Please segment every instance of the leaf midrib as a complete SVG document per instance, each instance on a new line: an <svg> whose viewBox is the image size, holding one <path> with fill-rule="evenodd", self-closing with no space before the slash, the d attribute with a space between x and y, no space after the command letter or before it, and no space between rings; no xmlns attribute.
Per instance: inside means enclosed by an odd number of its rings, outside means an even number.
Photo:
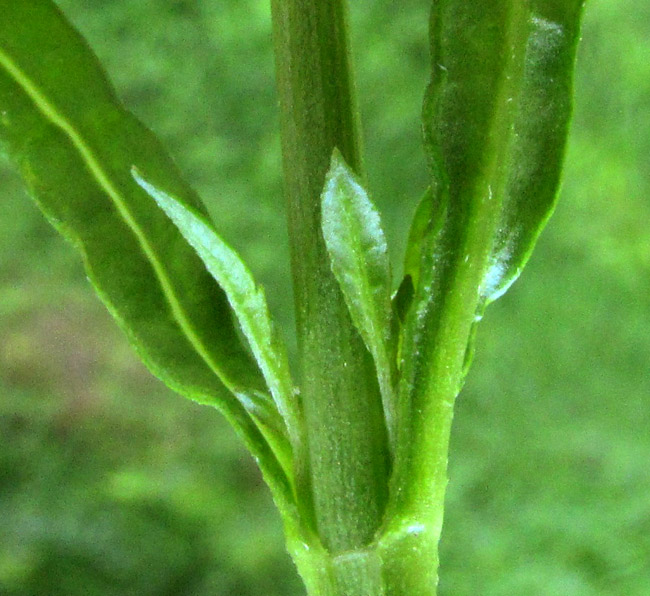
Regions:
<svg viewBox="0 0 650 596"><path fill-rule="evenodd" d="M494 245L486 240L493 235L503 207L503 197L508 174L505 168L499 173L499 168L503 164L512 144L514 136L514 120L518 90L524 66L527 35L519 33L528 21L529 10L524 3L514 0L507 24L508 29L504 41L508 54L499 79L494 108L485 137L488 141L486 154L488 158L471 191L476 195L485 191L481 188L487 181L489 197L480 202L480 214L475 221L489 221L490 226L480 225L472 226L467 237L467 249L464 253L472 255L481 250L483 244L484 259L488 259ZM508 127L508 132L500 136L498 128L504 124ZM485 275L486 263L481 263L482 276ZM508 108L508 98L512 98L513 109ZM515 54L509 49L516 45L518 50ZM472 251L472 244L477 248ZM496 142L489 141L496 138Z"/></svg>
<svg viewBox="0 0 650 596"><path fill-rule="evenodd" d="M55 126L62 130L78 151L98 185L112 201L121 217L136 237L145 256L153 268L167 302L170 307L173 317L192 346L208 366L231 392L237 394L238 388L213 359L193 328L178 298L163 266L146 236L129 211L116 187L86 142L73 126L42 93L37 86L6 53L0 49L0 64L33 102L37 109Z"/></svg>

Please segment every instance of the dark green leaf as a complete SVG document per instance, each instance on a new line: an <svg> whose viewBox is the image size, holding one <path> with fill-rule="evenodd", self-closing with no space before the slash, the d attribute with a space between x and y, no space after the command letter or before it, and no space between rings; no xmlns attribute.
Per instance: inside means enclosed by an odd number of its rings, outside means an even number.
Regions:
<svg viewBox="0 0 650 596"><path fill-rule="evenodd" d="M584 0L481 0L476 2L449 1L435 3L432 18L432 81L425 100L424 123L430 160L433 167L435 187L439 193L448 194L450 215L463 221L480 223L489 233L489 253L481 286L481 296L486 304L501 296L519 275L542 228L553 210L557 194L571 107L572 77L580 14Z"/></svg>
<svg viewBox="0 0 650 596"><path fill-rule="evenodd" d="M472 357L471 342L485 305L505 292L519 274L555 203L571 107L572 75L583 0L434 0L432 7L431 30L432 79L425 97L423 114L426 148L432 173L432 198L425 198L415 217L407 251L406 272L418 281L403 333L400 387L395 485L406 488L395 495L393 506L417 518L434 512L430 524L439 531L446 473L446 456L454 401Z"/></svg>
<svg viewBox="0 0 650 596"><path fill-rule="evenodd" d="M134 181L130 173L133 164L156 176L156 181L186 205L205 215L205 210L154 136L121 106L93 54L52 3L45 0L0 0L0 137L21 172L29 190L54 226L81 252L90 280L149 368L170 387L189 398L218 406L242 434L279 498L288 503L290 488L287 478L246 408L252 398L265 392L264 379L239 338L226 296L211 278L199 258L169 219Z"/></svg>

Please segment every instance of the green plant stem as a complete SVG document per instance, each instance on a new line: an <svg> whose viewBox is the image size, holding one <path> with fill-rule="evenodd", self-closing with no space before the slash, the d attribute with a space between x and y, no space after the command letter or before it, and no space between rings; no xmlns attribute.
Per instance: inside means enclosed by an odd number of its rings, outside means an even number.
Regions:
<svg viewBox="0 0 650 596"><path fill-rule="evenodd" d="M381 522L387 498L389 459L386 432L381 400L371 359L352 323L337 283L331 271L321 231L320 198L333 149L337 147L354 170L362 176L358 118L349 58L346 4L341 0L272 0L277 79L281 111L282 145L298 336L301 355L301 391L309 448L309 475L300 490L301 501L310 503L305 514L326 551L333 556L344 551L356 551L371 542Z"/></svg>
<svg viewBox="0 0 650 596"><path fill-rule="evenodd" d="M337 147L351 166L363 177L360 152L359 129L349 57L345 4L340 1L272 0L277 74L281 108L283 155L299 340L302 354L302 395L309 445L310 467L309 484L302 487L301 500L311 502L312 528L319 538L312 540L288 535L288 546L311 596L434 596L437 564L437 534L418 524L394 526L385 534L380 528L385 511L389 473L387 437L379 392L372 362L351 321L341 293L332 274L321 234L320 197L333 148Z"/></svg>
<svg viewBox="0 0 650 596"><path fill-rule="evenodd" d="M309 596L435 596L437 579L437 536L420 524L404 527L403 531L386 534L365 548L334 555L317 548L308 550L303 545L290 543L289 547L307 588Z"/></svg>

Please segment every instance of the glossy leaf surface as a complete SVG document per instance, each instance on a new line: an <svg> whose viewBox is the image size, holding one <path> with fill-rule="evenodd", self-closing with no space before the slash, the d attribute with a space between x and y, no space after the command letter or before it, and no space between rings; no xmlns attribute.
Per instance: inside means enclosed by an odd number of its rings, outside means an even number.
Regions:
<svg viewBox="0 0 650 596"><path fill-rule="evenodd" d="M540 231L552 211L556 198L571 108L572 75L583 0L436 0L432 5L431 30L432 79L425 97L423 116L425 144L432 173L431 195L424 197L415 215L407 250L405 271L415 282L415 291L406 320L401 349L402 358L398 418L398 451L391 514L406 524L420 519L436 536L440 531L446 481L447 453L454 401L471 359L471 342L485 305L501 296L518 276ZM396 520L395 534L403 530Z"/></svg>
<svg viewBox="0 0 650 596"><path fill-rule="evenodd" d="M341 288L353 322L375 362L389 433L392 433L395 406L393 384L395 369L391 332L391 276L388 249L379 214L360 182L339 153L335 149L322 195L322 229L333 272Z"/></svg>
<svg viewBox="0 0 650 596"><path fill-rule="evenodd" d="M233 249L220 238L207 218L196 210L190 208L158 187L134 168L132 174L138 185L146 191L173 222L197 253L214 279L224 291L261 370L294 445L299 443L300 416L293 383L291 378L285 345L278 335L271 319L263 289L257 285L250 271Z"/></svg>
<svg viewBox="0 0 650 596"><path fill-rule="evenodd" d="M246 407L265 392L264 379L239 338L226 296L211 278L200 259L172 223L131 176L132 165L155 174L157 181L182 202L203 215L207 213L152 133L121 106L92 52L51 2L43 0L0 1L0 139L22 174L31 194L55 227L80 251L91 282L148 367L171 388L194 400L218 406L243 436L281 502L289 502L289 482Z"/></svg>
<svg viewBox="0 0 650 596"><path fill-rule="evenodd" d="M571 108L573 66L583 0L527 0L521 1L481 0L477 2L443 1L434 3L431 25L432 80L426 96L423 116L427 145L439 202L449 200L450 216L467 221L477 216L479 210L490 205L492 238L487 268L481 284L481 297L487 303L501 296L517 278L554 206L557 195Z"/></svg>

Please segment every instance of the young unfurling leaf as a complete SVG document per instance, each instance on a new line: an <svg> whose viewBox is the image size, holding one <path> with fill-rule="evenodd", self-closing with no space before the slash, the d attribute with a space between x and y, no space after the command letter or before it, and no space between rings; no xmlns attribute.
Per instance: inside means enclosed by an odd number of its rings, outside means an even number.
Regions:
<svg viewBox="0 0 650 596"><path fill-rule="evenodd" d="M391 300L391 278L388 248L378 212L358 179L347 165L339 152L335 149L322 195L322 229L333 272L339 283L353 322L374 359L389 433L393 431L395 402L394 391L395 364L391 322L392 313Z"/></svg>

